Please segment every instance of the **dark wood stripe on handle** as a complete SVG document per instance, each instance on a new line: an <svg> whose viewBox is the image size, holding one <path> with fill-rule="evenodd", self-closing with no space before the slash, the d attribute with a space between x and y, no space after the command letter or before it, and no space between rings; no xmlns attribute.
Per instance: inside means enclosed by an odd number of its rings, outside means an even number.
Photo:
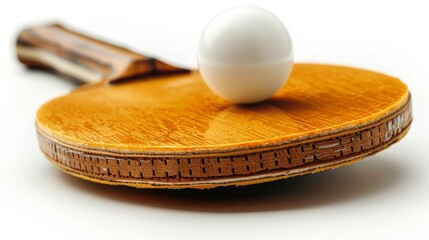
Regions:
<svg viewBox="0 0 429 240"><path fill-rule="evenodd" d="M17 42L17 54L18 58L22 63L31 67L42 67L52 69L58 72L72 77L86 83L93 83L101 81L107 83L136 76L160 74L161 73L183 72L188 70L172 66L159 60L141 55L124 48L75 32L57 24L43 26L25 29L19 34Z"/></svg>

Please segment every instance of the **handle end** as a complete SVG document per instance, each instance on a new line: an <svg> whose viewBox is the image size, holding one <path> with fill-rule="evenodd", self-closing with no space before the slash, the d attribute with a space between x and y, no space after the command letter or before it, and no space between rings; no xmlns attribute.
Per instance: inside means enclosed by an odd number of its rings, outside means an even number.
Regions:
<svg viewBox="0 0 429 240"><path fill-rule="evenodd" d="M20 62L27 66L32 67L53 69L58 72L72 77L86 83L93 83L101 81L111 82L136 76L165 73L182 72L189 70L176 67L155 59L146 57L126 49L82 34L68 29L59 24L54 23L49 25L24 29L17 38L16 49L17 56Z"/></svg>

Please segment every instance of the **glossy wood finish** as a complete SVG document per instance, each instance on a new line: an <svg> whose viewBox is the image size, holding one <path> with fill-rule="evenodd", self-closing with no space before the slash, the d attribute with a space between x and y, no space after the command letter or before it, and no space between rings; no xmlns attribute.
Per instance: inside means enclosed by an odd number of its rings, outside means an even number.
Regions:
<svg viewBox="0 0 429 240"><path fill-rule="evenodd" d="M234 105L215 96L206 86L197 72L186 74L147 78L143 81L135 81L124 84L89 91L74 93L53 100L41 107L37 116L38 126L45 132L73 145L78 143L84 147L125 153L131 150L141 154L156 155L167 153L179 156L185 154L206 154L272 146L305 138L315 135L320 136L373 122L404 105L408 97L407 87L397 79L381 74L352 68L324 65L296 64L289 82L274 96L269 100L259 104L246 106Z"/></svg>
<svg viewBox="0 0 429 240"><path fill-rule="evenodd" d="M69 76L86 83L91 83L108 84L115 81L137 76L156 75L161 73L182 72L187 70L172 66L156 59L141 55L124 48L113 45L79 33L66 28L58 24L29 28L22 31L18 37L17 44L17 55L19 60L23 63L29 66L51 68L62 74Z"/></svg>
<svg viewBox="0 0 429 240"><path fill-rule="evenodd" d="M268 149L260 148L257 152L247 151L239 152L237 156L233 153L221 153L217 155L193 155L176 157L172 156L148 156L130 153L126 154L115 154L74 147L54 141L39 131L39 143L47 158L63 171L81 178L101 183L116 185L124 185L142 188L210 188L220 186L254 184L286 178L309 173L313 173L349 164L376 153L386 148L403 138L410 128L411 120L411 106L408 98L406 105L384 118L372 124L341 132L324 137L317 137L304 141L293 142Z"/></svg>
<svg viewBox="0 0 429 240"><path fill-rule="evenodd" d="M232 184L247 184L325 169L350 162L381 150L400 139L406 132L411 122L411 114L409 94L406 86L397 79L381 74L358 69L328 65L296 64L290 80L272 99L256 105L240 106L221 100L207 89L198 73L146 78L142 81L135 81L109 87L77 92L52 100L40 108L37 115L37 124L41 146L48 158L70 173L97 181L141 187L192 187L201 188Z"/></svg>
<svg viewBox="0 0 429 240"><path fill-rule="evenodd" d="M353 162L382 150L399 140L406 134L412 121L411 100L407 87L400 80L380 73L342 66L311 64L295 64L291 79L268 101L252 105L234 105L215 96L203 82L198 72L186 72L169 75L149 75L108 87L89 88L52 100L41 107L37 113L36 124L40 145L47 158L62 170L79 177L102 183L150 188L205 188L230 185L245 185L289 177L336 167Z"/></svg>

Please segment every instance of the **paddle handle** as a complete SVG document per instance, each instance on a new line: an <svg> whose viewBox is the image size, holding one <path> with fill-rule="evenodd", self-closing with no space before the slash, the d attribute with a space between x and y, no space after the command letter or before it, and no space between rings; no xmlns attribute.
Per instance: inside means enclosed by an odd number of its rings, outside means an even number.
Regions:
<svg viewBox="0 0 429 240"><path fill-rule="evenodd" d="M93 83L101 81L110 82L137 76L148 75L162 73L188 71L187 70L172 66L156 59L144 56L126 49L85 35L66 28L58 24L52 24L50 25L28 28L22 31L18 36L16 49L18 59L24 64L30 67L40 67L54 70L62 74L67 75L86 83Z"/></svg>

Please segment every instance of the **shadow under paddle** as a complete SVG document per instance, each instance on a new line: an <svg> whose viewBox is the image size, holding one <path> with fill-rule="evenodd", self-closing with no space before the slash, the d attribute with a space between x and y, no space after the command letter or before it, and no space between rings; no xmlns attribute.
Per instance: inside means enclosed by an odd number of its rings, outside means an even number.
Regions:
<svg viewBox="0 0 429 240"><path fill-rule="evenodd" d="M289 210L308 208L354 200L378 194L396 185L404 176L400 167L395 165L393 161L383 160L376 156L361 163L343 167L337 170L332 170L266 183L241 187L222 187L204 190L183 189L179 190L141 189L119 186L103 185L79 179L57 171L59 180L70 186L103 198L135 204L163 208L188 211L215 212L222 213Z"/></svg>

